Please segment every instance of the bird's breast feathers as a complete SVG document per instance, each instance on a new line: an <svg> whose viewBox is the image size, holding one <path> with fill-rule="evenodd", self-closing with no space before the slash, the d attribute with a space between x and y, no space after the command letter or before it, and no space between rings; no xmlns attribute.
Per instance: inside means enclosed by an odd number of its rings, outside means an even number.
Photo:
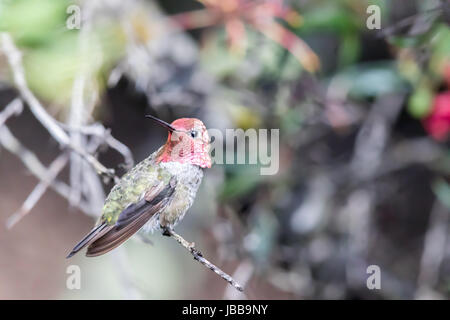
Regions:
<svg viewBox="0 0 450 320"><path fill-rule="evenodd" d="M195 165L178 163L179 162L168 162L160 164L173 176L176 176L178 181L175 190L172 200L160 215L159 221L162 226L174 227L184 216L186 212L192 205L196 194L202 180L203 174L203 170L199 167Z"/></svg>

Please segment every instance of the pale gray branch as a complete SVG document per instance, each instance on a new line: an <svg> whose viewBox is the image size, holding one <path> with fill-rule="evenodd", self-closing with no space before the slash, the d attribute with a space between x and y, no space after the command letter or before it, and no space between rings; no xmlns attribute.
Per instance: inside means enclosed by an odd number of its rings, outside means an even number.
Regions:
<svg viewBox="0 0 450 320"><path fill-rule="evenodd" d="M67 199L69 198L70 191L70 187L66 184L57 180L52 180L50 177L52 176L47 169L32 152L23 146L12 134L6 126L2 126L0 129L0 144L9 151L17 156L31 173L43 182L48 184L53 190L63 197ZM79 209L88 214L95 215L90 210L89 206L85 202L81 202L76 205Z"/></svg>
<svg viewBox="0 0 450 320"><path fill-rule="evenodd" d="M250 260L243 260L239 265L234 272L232 277L236 279L245 286L251 278L254 273L255 269L253 265ZM241 292L238 292L232 289L232 287L227 287L224 294L224 299L232 300L243 299L247 298L245 294Z"/></svg>
<svg viewBox="0 0 450 320"><path fill-rule="evenodd" d="M40 199L45 193L50 185L68 162L68 158L67 154L63 153L56 158L50 165L47 171L47 176L48 180L39 182L24 202L19 210L9 217L6 224L7 228L9 229L19 222L22 218L28 214Z"/></svg>
<svg viewBox="0 0 450 320"><path fill-rule="evenodd" d="M70 132L76 131L81 133L85 135L90 135L95 136L101 138L106 145L120 153L123 158L125 163L125 167L127 170L132 168L134 164L134 159L131 150L124 144L112 136L110 130L105 128L102 124L98 123L93 123L95 124L80 126L70 126L66 124L61 124L63 128Z"/></svg>
<svg viewBox="0 0 450 320"><path fill-rule="evenodd" d="M242 292L244 291L242 286L236 282L233 278L205 258L203 256L200 251L196 249L194 244L187 241L181 236L176 233L172 230L168 230L169 236L176 240L176 241L192 254L195 260L196 260L217 274L223 279L236 289Z"/></svg>
<svg viewBox="0 0 450 320"><path fill-rule="evenodd" d="M117 182L119 178L115 175L115 171L102 165L97 159L79 146L74 144L67 133L62 128L54 118L49 115L45 109L27 86L25 75L22 63L22 55L15 45L11 37L8 33L1 33L0 38L3 50L6 56L12 71L14 83L20 94L27 103L33 114L48 131L55 140L59 142L61 146L70 148L84 158L99 174L112 178Z"/></svg>
<svg viewBox="0 0 450 320"><path fill-rule="evenodd" d="M11 116L20 114L22 112L23 108L23 104L20 98L16 98L6 106L4 110L0 113L0 128Z"/></svg>

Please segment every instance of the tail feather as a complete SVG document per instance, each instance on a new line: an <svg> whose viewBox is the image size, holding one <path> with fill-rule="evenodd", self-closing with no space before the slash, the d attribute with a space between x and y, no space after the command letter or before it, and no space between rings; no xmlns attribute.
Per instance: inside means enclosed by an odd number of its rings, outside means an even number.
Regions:
<svg viewBox="0 0 450 320"><path fill-rule="evenodd" d="M155 213L150 210L148 210L140 215L132 221L126 225L121 228L114 227L110 229L106 229L102 234L91 241L87 249L86 256L91 257L99 256L108 252L115 248L124 242L141 229L143 225L145 225L152 216ZM155 209L159 209L160 205L153 207Z"/></svg>
<svg viewBox="0 0 450 320"><path fill-rule="evenodd" d="M72 250L68 255L66 258L68 259L69 258L76 254L76 253L82 249L98 236L101 232L107 225L108 224L103 223L93 228L90 233L85 236Z"/></svg>

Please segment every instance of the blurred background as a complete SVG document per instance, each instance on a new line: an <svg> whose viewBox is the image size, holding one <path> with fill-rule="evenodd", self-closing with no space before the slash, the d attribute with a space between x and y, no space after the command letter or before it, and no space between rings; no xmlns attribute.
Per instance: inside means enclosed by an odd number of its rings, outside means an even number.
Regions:
<svg viewBox="0 0 450 320"><path fill-rule="evenodd" d="M447 1L283 0L202 0L128 1L0 0L0 299L448 299L450 295L449 183L450 157L448 138L450 127L450 7ZM90 230L101 211L104 199L113 183L102 177L78 154L70 151L67 145L77 146L96 157L105 167L115 169L119 176L165 142L166 132L143 117L148 112L170 122L179 117L199 117L209 128L280 129L280 169L276 175L261 176L258 165L215 165L207 171L194 204L176 231L195 244L205 256L247 288L244 296L197 262L173 240L154 233L151 245L134 238L119 248L99 258L86 258L82 253L67 261L65 255ZM75 264L81 267L81 290L67 290L67 266ZM368 290L366 283L369 265L379 265L381 272L381 289ZM375 11L367 10L370 4L379 7L381 29L369 29L368 21Z"/></svg>

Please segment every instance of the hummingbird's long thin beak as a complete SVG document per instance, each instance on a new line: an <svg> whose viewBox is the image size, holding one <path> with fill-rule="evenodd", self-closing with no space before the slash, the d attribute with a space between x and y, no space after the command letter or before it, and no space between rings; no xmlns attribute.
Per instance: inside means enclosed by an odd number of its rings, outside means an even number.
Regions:
<svg viewBox="0 0 450 320"><path fill-rule="evenodd" d="M162 120L151 115L145 115L145 117L153 120L170 131L171 132L176 131L176 130L173 126L166 122Z"/></svg>

